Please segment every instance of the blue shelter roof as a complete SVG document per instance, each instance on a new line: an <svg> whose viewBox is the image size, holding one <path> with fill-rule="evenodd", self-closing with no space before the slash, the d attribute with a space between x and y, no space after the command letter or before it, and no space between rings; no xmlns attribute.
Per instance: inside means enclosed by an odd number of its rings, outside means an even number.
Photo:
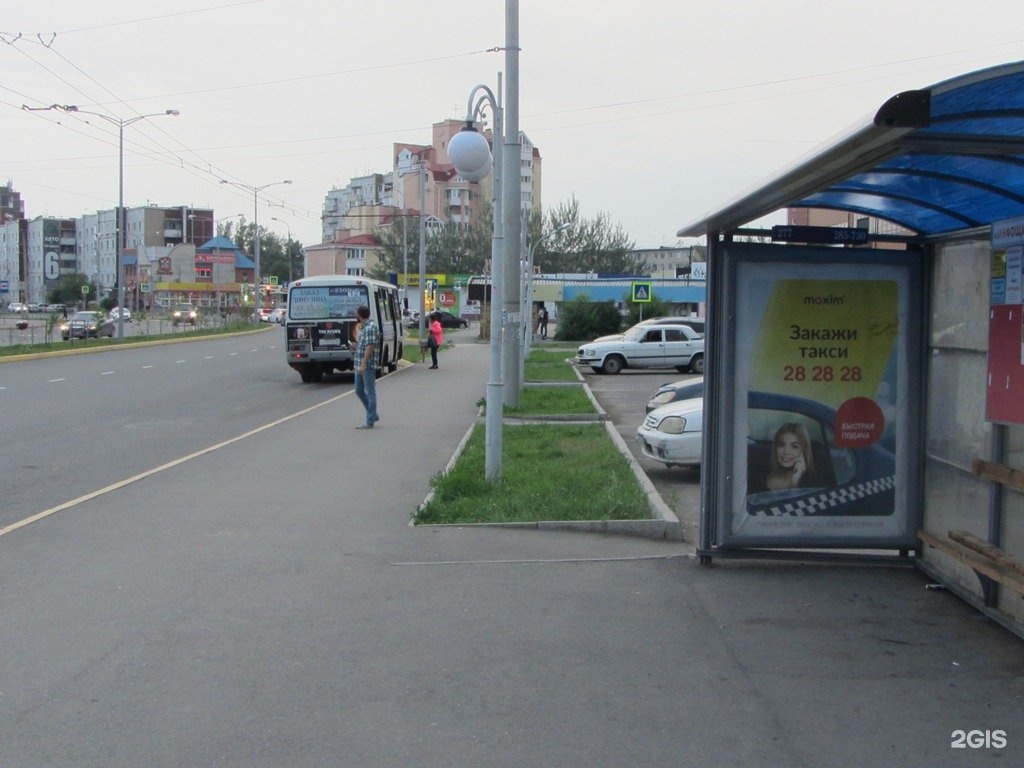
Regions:
<svg viewBox="0 0 1024 768"><path fill-rule="evenodd" d="M971 73L919 90L895 94L865 123L774 176L734 202L679 230L678 236L693 236L734 229L783 207L811 207L843 210L890 220L924 236L938 236L989 225L994 221L1024 215L1024 60Z"/></svg>

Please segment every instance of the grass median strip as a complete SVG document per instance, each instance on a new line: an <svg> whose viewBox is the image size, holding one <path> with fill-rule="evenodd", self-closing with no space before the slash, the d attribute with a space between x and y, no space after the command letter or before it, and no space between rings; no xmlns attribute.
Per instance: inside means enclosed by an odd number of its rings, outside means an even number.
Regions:
<svg viewBox="0 0 1024 768"><path fill-rule="evenodd" d="M492 485L485 478L484 426L476 426L463 452L449 472L438 476L432 481L434 495L414 515L415 524L449 524L650 519L647 499L627 463L609 438L603 425L571 425L542 424L538 425L506 426L503 430L502 478Z"/></svg>
<svg viewBox="0 0 1024 768"><path fill-rule="evenodd" d="M520 403L515 407L505 406L503 411L506 416L520 417L532 415L579 414L593 414L595 410L593 404L587 396L582 385L577 386L541 387L526 387L520 393Z"/></svg>

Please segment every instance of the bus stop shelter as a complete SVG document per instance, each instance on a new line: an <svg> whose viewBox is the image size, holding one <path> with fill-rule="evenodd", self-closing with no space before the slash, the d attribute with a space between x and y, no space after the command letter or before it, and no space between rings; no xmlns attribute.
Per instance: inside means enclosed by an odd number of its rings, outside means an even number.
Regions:
<svg viewBox="0 0 1024 768"><path fill-rule="evenodd" d="M736 199L679 230L678 236L708 237L708 368L705 404L700 556L703 562L726 556L907 559L1016 634L1024 635L1024 327L1024 61L966 74L925 88L896 94L861 124ZM747 224L782 208L832 209L855 214L855 227L750 229ZM899 225L905 234L884 233L866 223L881 220Z"/></svg>

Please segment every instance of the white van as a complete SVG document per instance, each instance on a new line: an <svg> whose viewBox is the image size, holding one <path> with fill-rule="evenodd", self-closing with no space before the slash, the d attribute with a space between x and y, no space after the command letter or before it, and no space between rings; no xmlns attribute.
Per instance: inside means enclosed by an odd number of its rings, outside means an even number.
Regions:
<svg viewBox="0 0 1024 768"><path fill-rule="evenodd" d="M397 286L368 278L339 275L325 275L298 279L289 285L285 327L287 364L297 371L305 383L320 381L325 373L352 370L355 347L356 310L361 305L368 306L381 331L377 370L395 371L403 353L400 301Z"/></svg>

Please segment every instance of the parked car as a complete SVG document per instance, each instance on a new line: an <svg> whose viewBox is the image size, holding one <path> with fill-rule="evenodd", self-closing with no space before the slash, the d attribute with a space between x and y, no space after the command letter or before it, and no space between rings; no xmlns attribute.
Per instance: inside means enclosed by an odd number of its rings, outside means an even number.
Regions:
<svg viewBox="0 0 1024 768"><path fill-rule="evenodd" d="M466 328L469 326L469 321L466 319L445 311L438 311L433 314L439 318L443 329ZM428 319L428 327L429 325L429 317Z"/></svg>
<svg viewBox="0 0 1024 768"><path fill-rule="evenodd" d="M261 307L257 310L259 322L270 322L269 319L270 314L273 312L273 308L267 307Z"/></svg>
<svg viewBox="0 0 1024 768"><path fill-rule="evenodd" d="M58 314L65 313L67 308L65 304L61 303L52 303L44 306L44 311L51 314Z"/></svg>
<svg viewBox="0 0 1024 768"><path fill-rule="evenodd" d="M61 338L66 341L70 339L107 336L113 338L115 330L115 322L108 317L97 311L80 311L75 313L66 321L60 327Z"/></svg>
<svg viewBox="0 0 1024 768"><path fill-rule="evenodd" d="M668 404L657 408L650 412L639 427L636 436L644 457L664 464L668 467L679 466L700 466L702 459L703 397L698 397Z"/></svg>
<svg viewBox="0 0 1024 768"><path fill-rule="evenodd" d="M269 314L267 318L267 323L275 323L283 325L285 323L286 309L284 308L274 308Z"/></svg>
<svg viewBox="0 0 1024 768"><path fill-rule="evenodd" d="M29 310L27 305L23 303L17 302L13 302L8 304L7 309L8 312L17 313L27 313Z"/></svg>
<svg viewBox="0 0 1024 768"><path fill-rule="evenodd" d="M618 374L623 368L675 368L681 372L688 370L694 373L704 374L704 338L687 325L649 325L633 327L620 338L604 341L594 341L580 346L577 352L576 363L582 366L589 366L596 372Z"/></svg>
<svg viewBox="0 0 1024 768"><path fill-rule="evenodd" d="M704 391L704 377L695 378L691 377L662 385L658 388L647 403L646 409L648 413L661 406L680 401L703 397Z"/></svg>
<svg viewBox="0 0 1024 768"><path fill-rule="evenodd" d="M115 307L110 311L109 316L111 320L117 321L119 310L124 322L130 322L132 318L131 313L127 308L121 309Z"/></svg>
<svg viewBox="0 0 1024 768"><path fill-rule="evenodd" d="M198 310L195 306L187 304L181 304L174 307L171 312L172 326L175 327L181 324L187 324L193 326L197 326L198 322Z"/></svg>
<svg viewBox="0 0 1024 768"><path fill-rule="evenodd" d="M633 329L653 325L686 325L691 328L703 337L705 330L705 322L703 318L666 316L642 320L625 332ZM602 336L593 341L605 341L614 340L622 337L624 333Z"/></svg>

